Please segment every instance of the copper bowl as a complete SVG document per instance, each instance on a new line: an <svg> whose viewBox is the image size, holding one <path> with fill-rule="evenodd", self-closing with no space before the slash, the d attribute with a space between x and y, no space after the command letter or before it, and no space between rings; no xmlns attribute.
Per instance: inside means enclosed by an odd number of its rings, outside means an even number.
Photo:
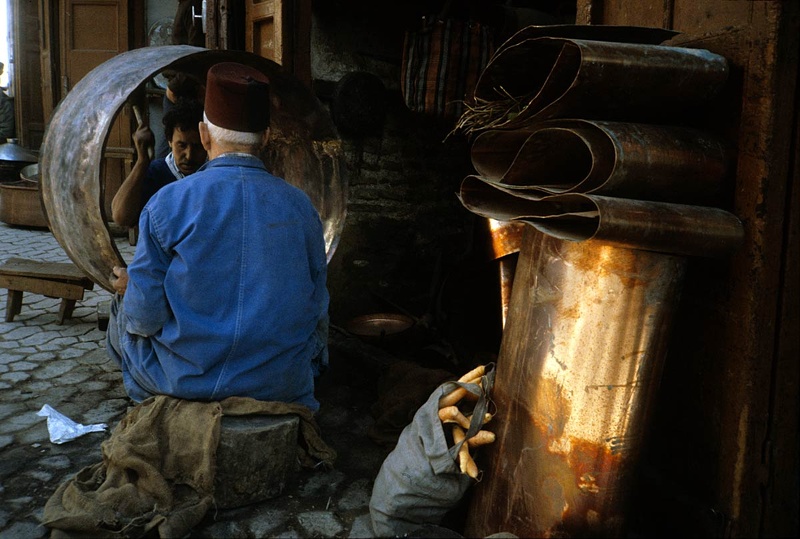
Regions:
<svg viewBox="0 0 800 539"><path fill-rule="evenodd" d="M352 334L367 342L376 343L385 343L390 342L402 336L412 328L415 324L415 319L408 315L393 313L375 313L358 316L352 319L346 324L345 329Z"/></svg>

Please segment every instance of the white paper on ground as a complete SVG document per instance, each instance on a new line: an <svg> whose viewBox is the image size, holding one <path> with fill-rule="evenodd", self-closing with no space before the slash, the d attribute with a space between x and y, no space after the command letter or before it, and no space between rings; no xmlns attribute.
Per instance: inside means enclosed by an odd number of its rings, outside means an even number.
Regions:
<svg viewBox="0 0 800 539"><path fill-rule="evenodd" d="M87 433L103 431L108 427L103 423L90 425L86 426L73 421L53 408L46 403L36 415L47 418L47 425L51 443L59 444L68 442Z"/></svg>

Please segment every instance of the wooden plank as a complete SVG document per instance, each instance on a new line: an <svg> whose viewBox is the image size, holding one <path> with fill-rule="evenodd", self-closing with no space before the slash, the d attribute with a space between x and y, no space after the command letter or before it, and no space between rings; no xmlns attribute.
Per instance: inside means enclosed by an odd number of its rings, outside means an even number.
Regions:
<svg viewBox="0 0 800 539"><path fill-rule="evenodd" d="M24 291L39 294L50 297L66 299L79 300L83 299L85 287L80 284L74 284L28 277L0 275L0 288L5 288L9 290Z"/></svg>
<svg viewBox="0 0 800 539"><path fill-rule="evenodd" d="M10 258L0 266L0 274L10 276L20 276L59 281L66 282L76 282L81 284L88 289L92 289L93 283L78 267L70 263L64 263L37 261L19 258Z"/></svg>

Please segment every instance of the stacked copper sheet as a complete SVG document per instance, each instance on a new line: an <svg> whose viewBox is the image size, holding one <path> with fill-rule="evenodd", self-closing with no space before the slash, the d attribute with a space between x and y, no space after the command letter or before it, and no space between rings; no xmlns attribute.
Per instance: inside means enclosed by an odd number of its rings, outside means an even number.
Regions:
<svg viewBox="0 0 800 539"><path fill-rule="evenodd" d="M487 219L501 254L519 251L512 279L503 274L503 283L514 281L509 300L503 297L506 318L493 397L497 408L496 441L484 456L485 479L476 486L466 525L466 536L482 537L508 531L522 537L604 537L625 536L626 511L637 462L668 346L671 323L676 314L690 256L722 257L732 252L744 238L741 221L723 206L734 159L730 147L718 134L702 127L702 109L721 91L728 74L727 60L708 51L659 45L675 34L660 29L578 26L526 27L499 48L483 72L475 92L475 105L463 115L458 125L472 140L471 155L476 174L464 178L458 195L464 207Z"/></svg>

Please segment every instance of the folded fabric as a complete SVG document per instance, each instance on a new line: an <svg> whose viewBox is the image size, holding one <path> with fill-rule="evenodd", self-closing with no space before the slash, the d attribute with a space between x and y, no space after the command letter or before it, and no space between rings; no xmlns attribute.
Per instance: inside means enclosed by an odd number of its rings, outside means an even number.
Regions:
<svg viewBox="0 0 800 539"><path fill-rule="evenodd" d="M183 400L165 396L157 396L148 399L136 406L121 420L108 439L102 443L102 462L86 467L60 486L47 502L44 509L43 524L53 529L52 537L83 536L117 538L141 537L151 533L164 538L183 537L203 518L213 501L217 446L219 441L221 416L226 415L271 415L294 414L300 417L300 439L298 445L302 465L309 467L320 462L331 467L337 455L322 439L311 411L302 405L259 401L248 398L232 397L220 402L200 402Z"/></svg>

